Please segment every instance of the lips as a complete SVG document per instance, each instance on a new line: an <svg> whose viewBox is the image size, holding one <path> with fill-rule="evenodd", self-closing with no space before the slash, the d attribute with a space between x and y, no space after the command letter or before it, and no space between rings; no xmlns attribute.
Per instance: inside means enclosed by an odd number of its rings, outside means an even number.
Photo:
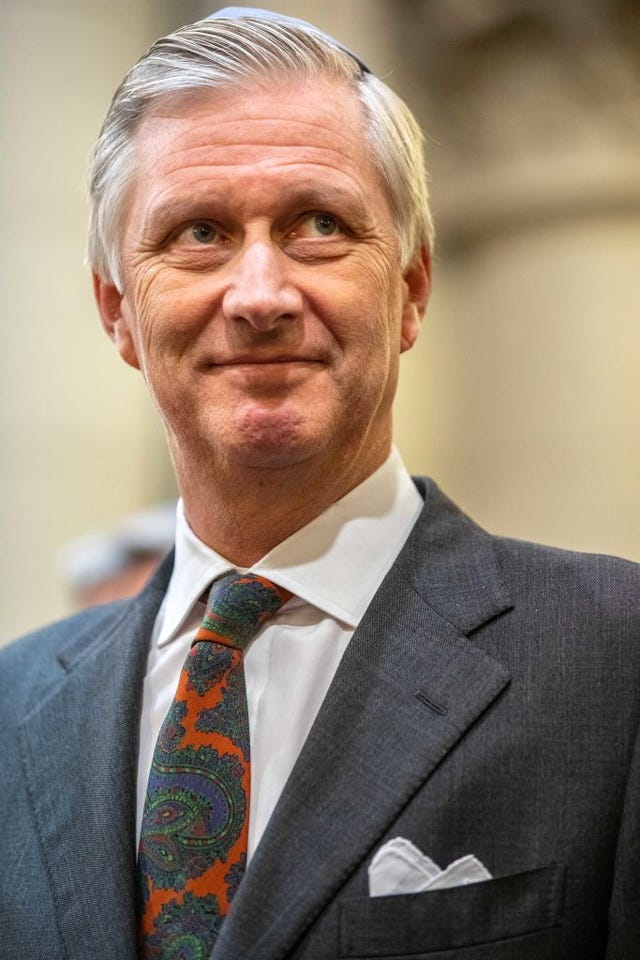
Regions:
<svg viewBox="0 0 640 960"><path fill-rule="evenodd" d="M209 366L260 366L286 364L320 364L325 362L317 357L312 357L292 355L258 356L253 355L241 355L241 356L219 359L210 362Z"/></svg>

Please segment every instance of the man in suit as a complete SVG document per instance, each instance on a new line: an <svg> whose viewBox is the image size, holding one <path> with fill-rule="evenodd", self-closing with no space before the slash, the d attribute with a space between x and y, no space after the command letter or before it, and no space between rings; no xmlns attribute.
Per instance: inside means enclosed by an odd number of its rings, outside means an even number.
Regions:
<svg viewBox="0 0 640 960"><path fill-rule="evenodd" d="M234 570L276 584L286 601L246 646L243 665L251 746L250 813L246 846L228 909L206 890L188 896L169 890L140 945L140 957L207 957L228 960L430 957L436 960L631 960L640 955L640 676L638 568L611 558L581 556L490 536L461 513L428 479L411 482L391 444L391 413L400 353L414 344L429 292L431 233L419 133L409 111L355 56L310 26L262 12L230 11L159 41L130 73L114 97L94 158L90 254L101 321L125 362L141 371L163 418L181 490L175 550L138 598L92 610L24 639L2 653L3 790L2 955L13 960L135 960L139 915L160 883L152 857L169 867L170 830L155 822L156 854L145 847L155 743L184 735L179 715L163 726L211 584ZM428 879L466 856L453 870L461 883L442 887ZM204 817L185 846L209 841Z"/></svg>

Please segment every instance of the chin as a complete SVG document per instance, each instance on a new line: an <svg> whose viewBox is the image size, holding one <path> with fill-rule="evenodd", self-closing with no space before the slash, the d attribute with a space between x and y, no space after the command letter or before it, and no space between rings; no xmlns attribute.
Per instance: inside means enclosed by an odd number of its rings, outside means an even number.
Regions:
<svg viewBox="0 0 640 960"><path fill-rule="evenodd" d="M238 463L245 466L277 468L296 465L312 458L323 450L325 438L318 435L317 431L312 430L305 417L297 413L287 415L280 411L253 411L244 415L236 425L228 447L229 454Z"/></svg>
<svg viewBox="0 0 640 960"><path fill-rule="evenodd" d="M255 438L250 441L235 444L229 455L239 466L257 468L271 468L275 469L295 466L312 459L317 449L316 445L310 443L292 442L291 438L272 438Z"/></svg>

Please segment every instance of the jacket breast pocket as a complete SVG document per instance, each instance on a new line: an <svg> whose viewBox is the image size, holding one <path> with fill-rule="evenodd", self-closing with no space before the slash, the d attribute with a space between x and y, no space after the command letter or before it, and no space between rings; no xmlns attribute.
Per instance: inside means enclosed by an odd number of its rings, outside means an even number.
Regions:
<svg viewBox="0 0 640 960"><path fill-rule="evenodd" d="M345 900L339 904L340 957L355 958L400 957L491 943L547 929L561 923L564 870L556 863L543 868L458 887L415 894Z"/></svg>

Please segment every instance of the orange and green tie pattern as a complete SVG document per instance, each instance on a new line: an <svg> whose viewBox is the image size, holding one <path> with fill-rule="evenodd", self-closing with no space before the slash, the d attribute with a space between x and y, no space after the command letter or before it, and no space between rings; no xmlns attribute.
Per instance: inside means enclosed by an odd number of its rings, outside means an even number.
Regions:
<svg viewBox="0 0 640 960"><path fill-rule="evenodd" d="M274 615L292 594L260 576L234 572L214 582L209 593L207 611L183 666L174 700L160 730L149 777L139 845L138 870L140 885L140 957L146 960L192 960L208 958L246 866L250 786L250 755L249 728L242 652L264 622Z"/></svg>

